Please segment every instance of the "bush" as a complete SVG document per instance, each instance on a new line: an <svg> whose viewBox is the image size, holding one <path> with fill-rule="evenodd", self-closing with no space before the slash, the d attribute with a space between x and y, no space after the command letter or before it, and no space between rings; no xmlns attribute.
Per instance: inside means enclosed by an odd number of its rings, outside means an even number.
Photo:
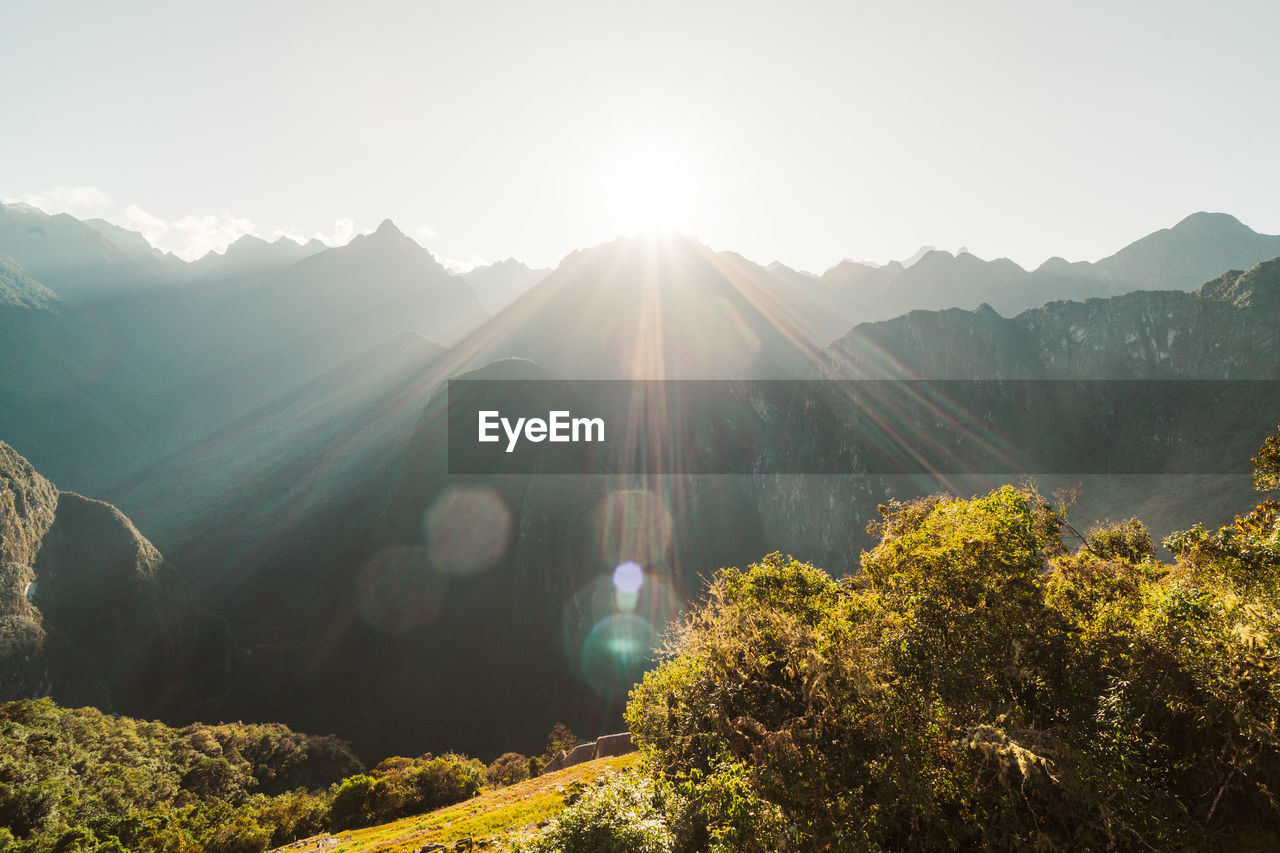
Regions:
<svg viewBox="0 0 1280 853"><path fill-rule="evenodd" d="M360 774L343 780L336 788L329 811L329 824L332 829L337 830L366 826L375 822L377 815L374 805L374 789L379 781L368 775Z"/></svg>
<svg viewBox="0 0 1280 853"><path fill-rule="evenodd" d="M508 845L509 853L667 853L672 850L672 835L667 825L658 789L653 780L631 774L611 774L600 784L584 791L579 799L543 830L515 840Z"/></svg>
<svg viewBox="0 0 1280 853"><path fill-rule="evenodd" d="M1139 563L1154 557L1154 549L1150 533L1144 524L1136 518L1131 518L1123 522L1108 523L1092 528L1088 531L1089 550L1102 559L1114 558L1132 563Z"/></svg>
<svg viewBox="0 0 1280 853"><path fill-rule="evenodd" d="M1088 849L1271 849L1280 844L1280 747L1273 734L1280 729L1280 579L1280 505L1266 504L1213 535L1198 527L1165 542L1182 559L1172 566L1155 561L1147 530L1135 520L1095 530L1088 548L1072 555L1061 546L1059 517L1033 492L1004 488L971 500L937 497L885 507L878 546L863 555L863 576L837 582L808 565L775 553L745 570L723 569L713 580L705 600L670 635L663 661L631 693L626 716L635 739L676 797L671 826L683 849Z"/></svg>
<svg viewBox="0 0 1280 853"><path fill-rule="evenodd" d="M491 786L498 787L506 786L531 778L531 761L536 760L514 752L508 752L500 756L491 763L486 771L486 779Z"/></svg>
<svg viewBox="0 0 1280 853"><path fill-rule="evenodd" d="M419 810L426 811L457 803L476 795L483 786L486 768L479 760L450 753L427 761L417 769L414 780L418 799Z"/></svg>

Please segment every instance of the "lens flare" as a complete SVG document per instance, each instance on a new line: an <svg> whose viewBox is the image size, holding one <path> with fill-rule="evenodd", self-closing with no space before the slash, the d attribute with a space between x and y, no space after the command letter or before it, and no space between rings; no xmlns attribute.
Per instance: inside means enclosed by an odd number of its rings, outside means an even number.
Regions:
<svg viewBox="0 0 1280 853"><path fill-rule="evenodd" d="M634 612L638 603L638 593L644 581L643 571L639 565L633 562L627 562L619 565L615 570L613 577L613 584L615 588L615 599L618 610L622 612Z"/></svg>
<svg viewBox="0 0 1280 853"><path fill-rule="evenodd" d="M654 659L654 650L666 625L677 615L679 604L673 590L656 575L645 574L639 565L633 562L619 565L612 575L602 575L574 596L564 607L562 619L562 642L565 655L577 674L600 696L611 700L623 697Z"/></svg>
<svg viewBox="0 0 1280 853"><path fill-rule="evenodd" d="M433 566L424 549L418 546L403 545L382 548L362 568L356 579L356 602L358 611L367 625L383 633L400 634L432 621L441 612L448 585L448 578Z"/></svg>
<svg viewBox="0 0 1280 853"><path fill-rule="evenodd" d="M471 575L493 567L506 552L512 530L512 515L502 498L491 487L449 486L424 513L424 529L427 552L435 565L448 574L459 576Z"/></svg>
<svg viewBox="0 0 1280 853"><path fill-rule="evenodd" d="M596 623L583 644L581 656L581 672L588 685L600 696L610 699L616 699L626 695L652 659L653 651L658 642L658 634L649 622L632 614L615 614Z"/></svg>
<svg viewBox="0 0 1280 853"><path fill-rule="evenodd" d="M613 577L613 582L618 591L631 594L637 593L644 581L643 569L636 562L624 562L615 569Z"/></svg>
<svg viewBox="0 0 1280 853"><path fill-rule="evenodd" d="M626 489L612 492L601 502L597 516L601 556L609 565L618 565L627 562L651 566L664 560L672 536L672 519L661 497L648 489Z"/></svg>

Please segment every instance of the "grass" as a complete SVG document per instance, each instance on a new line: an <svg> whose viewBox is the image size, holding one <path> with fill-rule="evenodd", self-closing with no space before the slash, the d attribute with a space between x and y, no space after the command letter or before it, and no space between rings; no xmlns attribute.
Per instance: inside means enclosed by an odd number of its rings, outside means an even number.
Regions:
<svg viewBox="0 0 1280 853"><path fill-rule="evenodd" d="M340 832L335 835L337 846L323 849L345 853L407 853L432 842L448 844L464 838L495 840L500 837L554 817L566 807L565 797L575 785L589 785L608 770L619 770L633 766L640 760L639 752L622 756L591 761L503 788L488 790L469 800L428 813L362 829Z"/></svg>

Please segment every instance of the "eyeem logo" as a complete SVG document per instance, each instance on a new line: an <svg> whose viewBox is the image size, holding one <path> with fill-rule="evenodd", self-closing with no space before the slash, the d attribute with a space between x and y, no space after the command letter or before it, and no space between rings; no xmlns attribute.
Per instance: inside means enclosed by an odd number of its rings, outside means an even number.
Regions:
<svg viewBox="0 0 1280 853"><path fill-rule="evenodd" d="M547 420L540 418L519 418L513 423L507 418L503 418L497 410L479 411L478 442L497 442L501 440L497 432L499 425L505 433L508 441L505 453L512 453L522 434L526 440L536 443L548 440L553 443L604 442L604 418L571 418L571 413L566 410L549 411Z"/></svg>

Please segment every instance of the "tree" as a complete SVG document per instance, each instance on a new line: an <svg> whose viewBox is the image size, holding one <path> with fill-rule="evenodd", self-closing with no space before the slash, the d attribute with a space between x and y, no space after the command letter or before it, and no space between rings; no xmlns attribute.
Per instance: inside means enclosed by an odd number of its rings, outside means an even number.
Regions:
<svg viewBox="0 0 1280 853"><path fill-rule="evenodd" d="M543 755L544 765L550 762L561 749L571 752L578 742L577 735L562 722L556 722L547 737L546 748Z"/></svg>
<svg viewBox="0 0 1280 853"><path fill-rule="evenodd" d="M1280 425L1278 425L1276 433L1266 438L1259 450L1258 455L1251 460L1254 467L1253 476L1254 487L1260 491L1267 491L1280 489Z"/></svg>

